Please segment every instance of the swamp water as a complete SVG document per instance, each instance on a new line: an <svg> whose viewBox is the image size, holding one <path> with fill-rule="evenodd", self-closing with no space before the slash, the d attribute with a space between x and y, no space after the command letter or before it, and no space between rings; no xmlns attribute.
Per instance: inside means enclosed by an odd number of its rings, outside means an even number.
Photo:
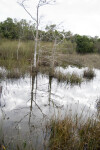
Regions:
<svg viewBox="0 0 100 150"><path fill-rule="evenodd" d="M32 150L32 147L37 150L41 150L46 149L46 147L48 140L50 136L50 129L48 129L50 119L55 117L59 114L63 118L67 112L72 114L77 113L81 115L82 111L85 118L87 114L95 115L97 111L96 102L98 101L96 100L100 98L100 70L94 69L96 75L93 80L85 80L79 85L72 85L68 84L65 82L60 83L55 79L47 76L40 73L33 77L29 75L27 75L23 78L17 79L18 80L13 79L9 79L1 80L0 85L0 121L0 132L2 139L4 136L4 139L11 149L15 149L13 145L18 143L19 147L25 146L27 142L30 147L29 149ZM81 76L86 68L77 69L79 68L69 66L69 67L65 68L65 69L60 67L56 68L56 71L60 71L64 73L77 73ZM1 70L5 72L5 69Z"/></svg>

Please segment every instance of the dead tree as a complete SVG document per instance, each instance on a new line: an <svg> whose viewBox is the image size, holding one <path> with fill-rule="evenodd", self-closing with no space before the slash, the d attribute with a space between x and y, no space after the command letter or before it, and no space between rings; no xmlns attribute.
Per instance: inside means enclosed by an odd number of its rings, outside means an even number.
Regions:
<svg viewBox="0 0 100 150"><path fill-rule="evenodd" d="M34 59L33 64L35 68L37 64L37 56L38 42L38 38L39 24L39 11L40 7L47 5L53 4L55 1L56 0L38 0L38 2L36 6L36 17L33 17L33 16L28 10L25 5L25 2L28 0L22 0L19 2L18 0L18 3L26 12L31 18L34 22L35 20L36 26L36 33L35 40L34 55Z"/></svg>

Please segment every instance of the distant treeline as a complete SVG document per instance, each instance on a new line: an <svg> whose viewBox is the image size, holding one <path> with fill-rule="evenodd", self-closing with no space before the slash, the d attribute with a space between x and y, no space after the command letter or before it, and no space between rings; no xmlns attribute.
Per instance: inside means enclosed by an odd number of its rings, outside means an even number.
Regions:
<svg viewBox="0 0 100 150"><path fill-rule="evenodd" d="M100 53L100 38L96 37L98 36L93 37L77 35L78 34L74 35L69 31L67 32L63 30L62 32L57 30L57 26L55 24L47 26L46 25L44 32L43 30L39 30L39 38L41 41L52 42L55 40L59 41L58 42L62 41L67 42L65 41L69 41L73 44L74 43L76 43L76 51L79 53L91 53L96 52ZM5 21L1 22L0 23L0 39L4 38L8 39L17 40L19 39L24 40L34 40L35 38L36 32L36 28L35 24L32 24L30 20L28 23L25 19L23 19L19 21L16 19L7 18Z"/></svg>

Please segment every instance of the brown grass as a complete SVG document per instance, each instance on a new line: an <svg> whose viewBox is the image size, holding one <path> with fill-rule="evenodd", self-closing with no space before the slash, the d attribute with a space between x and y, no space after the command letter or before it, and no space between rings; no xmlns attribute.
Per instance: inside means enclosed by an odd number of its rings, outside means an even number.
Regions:
<svg viewBox="0 0 100 150"><path fill-rule="evenodd" d="M89 118L85 121L79 120L81 119L77 117L77 114L76 117L73 118L72 116L66 116L62 121L61 119L53 120L51 123L51 134L49 144L50 150L99 150L100 148L100 122L91 118Z"/></svg>
<svg viewBox="0 0 100 150"><path fill-rule="evenodd" d="M88 54L84 55L74 54L65 54L67 55L62 54L58 54L58 59L56 60L59 60L59 63L64 66L70 65L74 65L80 67L84 67L95 68L100 69L100 55L98 54Z"/></svg>
<svg viewBox="0 0 100 150"><path fill-rule="evenodd" d="M95 53L91 54L87 54L83 55L77 54L74 49L75 49L75 47L72 43L72 46L71 43L62 43L56 47L55 55L55 59L56 63L62 66L73 65L80 67L85 67L94 68L92 67L100 69L100 55ZM17 59L17 53L18 41L2 40L0 46L0 59L4 59L6 61L8 59ZM39 54L40 59L42 58L42 61L40 60L40 63L42 63L42 65L51 65L48 63L52 63L52 52L53 44L55 43L47 42L40 42L38 46ZM27 61L27 60L31 60L33 59L34 47L34 42L32 41L21 41L21 45L19 51L19 59L23 59ZM65 52L63 53L63 49L64 47L64 51L67 51L67 50L70 52ZM71 46L71 51L70 49ZM47 61L48 60L50 61Z"/></svg>

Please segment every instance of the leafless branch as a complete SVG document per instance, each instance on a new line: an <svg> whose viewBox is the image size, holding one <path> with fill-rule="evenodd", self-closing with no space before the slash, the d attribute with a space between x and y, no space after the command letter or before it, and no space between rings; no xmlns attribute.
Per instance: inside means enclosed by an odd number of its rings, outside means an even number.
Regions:
<svg viewBox="0 0 100 150"><path fill-rule="evenodd" d="M17 2L20 6L24 8L24 9L27 13L32 19L32 21L33 19L36 23L37 21L26 8L24 2L28 0L22 0L22 2Z"/></svg>
<svg viewBox="0 0 100 150"><path fill-rule="evenodd" d="M46 5L50 5L54 3L56 1L54 0L39 0L38 7L40 7Z"/></svg>

